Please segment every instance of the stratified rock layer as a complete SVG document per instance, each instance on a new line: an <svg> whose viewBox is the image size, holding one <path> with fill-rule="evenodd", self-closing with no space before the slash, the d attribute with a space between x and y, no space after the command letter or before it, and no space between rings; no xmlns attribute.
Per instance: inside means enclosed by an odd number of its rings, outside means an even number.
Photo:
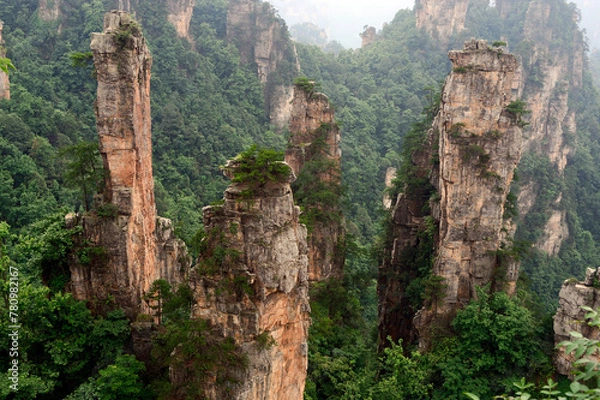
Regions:
<svg viewBox="0 0 600 400"><path fill-rule="evenodd" d="M415 9L417 28L423 28L433 37L437 39L443 49L447 47L453 34L464 30L466 16L469 4L469 0L416 0Z"/></svg>
<svg viewBox="0 0 600 400"><path fill-rule="evenodd" d="M39 18L43 21L57 21L61 15L60 7L61 5L61 0L54 0L50 1L46 0L39 0L38 7L38 14Z"/></svg>
<svg viewBox="0 0 600 400"><path fill-rule="evenodd" d="M439 112L423 146L413 154L414 176L418 179L429 179L431 186L423 185L400 194L392 213L392 240L390 252L380 272L379 284L380 312L380 339L384 340L389 335L394 339L413 340L416 333L412 325L417 328L420 342L426 349L429 345L432 327L447 328L456 312L476 296L475 289L492 282L494 290L511 289L517 277L516 264L504 259L499 251L508 245L504 208L515 169L521 157L523 139L517 116L507 111L507 107L516 97L518 90L514 87L519 64L512 54L504 54L501 49L488 47L487 42L474 40L465 43L465 49L448 53L454 69L444 84ZM435 260L431 274L438 279L438 285L427 288L429 300L415 316L405 291L412 276L405 271L412 269L407 263L424 238L423 232L434 229L434 246ZM507 269L500 277L495 275L500 267ZM431 221L438 221L434 228Z"/></svg>
<svg viewBox="0 0 600 400"><path fill-rule="evenodd" d="M8 75L4 72L0 70L0 99L10 99L10 86L9 79ZM2 35L4 22L0 20L0 57L6 57L6 51L4 47L4 41Z"/></svg>
<svg viewBox="0 0 600 400"><path fill-rule="evenodd" d="M179 37L189 38L190 42L189 31L190 24L193 14L194 0L168 0L167 3L168 15L168 19L175 27Z"/></svg>
<svg viewBox="0 0 600 400"><path fill-rule="evenodd" d="M311 178L329 188L332 193L339 193L341 182L341 150L340 146L341 136L340 130L335 121L334 111L327 96L299 85L295 85L289 129L290 135L285 158L296 176L308 173L316 173ZM322 213L330 217L326 220L317 220L313 222L308 240L309 256L309 278L311 282L321 281L331 277L342 277L344 260L343 246L338 245L344 240L345 232L341 209L338 204L327 205L319 203L302 205L306 208L316 207ZM304 170L308 163L319 163L320 168L311 168Z"/></svg>
<svg viewBox="0 0 600 400"><path fill-rule="evenodd" d="M196 300L191 316L208 320L223 337L232 337L248 356L249 364L246 369L239 367L239 385L225 388L215 384L207 390L206 397L212 399L273 400L277 399L302 400L307 366L307 340L309 321L307 266L306 228L299 223L300 210L294 203L289 183L271 181L255 190L249 199L246 184L234 183L226 190L224 205L205 207L204 214L207 252L202 254L191 278ZM225 255L215 264L215 253Z"/></svg>
<svg viewBox="0 0 600 400"><path fill-rule="evenodd" d="M287 125L290 117L293 94L292 80L297 75L299 68L295 47L289 36L285 22L277 16L276 12L270 4L259 0L233 0L229 2L227 18L227 38L229 42L235 43L240 52L241 62L246 65L255 66L257 75L261 82L265 85L264 90L267 111L272 125L282 131Z"/></svg>
<svg viewBox="0 0 600 400"><path fill-rule="evenodd" d="M502 232L504 225L504 206L509 192L515 169L520 161L523 143L522 129L518 125L516 116L507 111L507 107L515 98L517 91L513 85L519 64L512 54L503 54L501 49L489 48L486 41L466 42L464 51L450 51L449 56L454 70L445 82L439 114L434 122L434 130L439 131L439 175L431 182L438 190L440 199L439 210L439 239L433 273L444 279L440 301L423 310L417 318L417 327L421 330L430 324L426 321L431 317L444 319L453 317L456 311L464 306L476 295L475 288L491 283L499 265L498 252L505 238ZM506 278L510 283L516 281L517 273L509 267Z"/></svg>
<svg viewBox="0 0 600 400"><path fill-rule="evenodd" d="M106 173L104 189L97 213L83 216L81 223L84 229L84 237L94 246L102 249L102 256L94 262L85 265L76 263L71 266L72 290L76 298L83 300L102 300L112 298L132 318L141 312L151 312L142 299L155 279L166 279L173 283L180 282L188 259L184 243L175 239L170 221L165 219L157 219L154 195L152 164L150 101L150 70L152 60L144 38L135 22L128 13L115 11L105 15L105 31L93 35L91 44L98 80L98 94L95 108L101 153Z"/></svg>
<svg viewBox="0 0 600 400"><path fill-rule="evenodd" d="M587 312L580 307L586 306L596 310L600 307L600 269L594 270L588 268L585 281L581 282L569 280L564 282L559 295L559 307L554 317L554 321L555 345L566 340L573 340L572 332L580 332L584 337L594 340L600 340L600 329L591 327L583 322ZM567 375L571 374L573 360L573 354L566 355L563 348L559 348L554 357L555 363L557 370L560 374ZM590 357L595 357L595 361L600 361L600 357L596 354Z"/></svg>
<svg viewBox="0 0 600 400"><path fill-rule="evenodd" d="M559 37L564 36L563 27L559 27L552 23L558 10L557 5L539 0L534 0L529 3L525 17L523 34L527 43L531 46L523 60L524 80L525 84L523 97L531 111L527 139L525 143L525 152L530 152L548 159L558 173L558 179L562 177L573 149L569 142L568 136L574 134L577 130L575 112L569 105L569 99L573 90L582 86L584 47L583 35L576 29L568 35L570 41L564 45L557 46L554 41ZM544 234L537 240L536 247L554 256L558 255L562 243L570 237L566 214L562 210L561 202L563 197L562 193L558 193L549 213L550 217L544 228ZM519 207L522 211L528 203L535 204L540 190L539 184L529 177L525 176L521 185L525 188L519 197ZM518 7L519 3L508 3L504 6L508 12ZM522 220L527 213L521 212Z"/></svg>

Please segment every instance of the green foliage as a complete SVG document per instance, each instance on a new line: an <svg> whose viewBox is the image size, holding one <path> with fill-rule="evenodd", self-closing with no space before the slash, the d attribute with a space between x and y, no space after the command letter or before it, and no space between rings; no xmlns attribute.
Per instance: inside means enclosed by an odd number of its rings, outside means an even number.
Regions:
<svg viewBox="0 0 600 400"><path fill-rule="evenodd" d="M391 346L384 349L382 358L383 368L381 372L381 377L374 387L369 390L372 399L382 400L421 399L426 399L430 398L430 393L433 388L432 384L428 382L429 378L429 372L425 367L423 360L423 356L417 351L412 352L410 357L405 356L401 341L397 345L390 340Z"/></svg>
<svg viewBox="0 0 600 400"><path fill-rule="evenodd" d="M433 363L434 375L438 374L441 378L441 385L435 387L433 399L459 399L464 391L479 392L487 397L508 387L508 383L525 374L532 376L537 373L547 372L549 368L547 356L543 354L534 318L530 312L504 293L500 292L489 295L478 289L477 298L458 313L451 324L457 336L435 346L432 354L428 356Z"/></svg>
<svg viewBox="0 0 600 400"><path fill-rule="evenodd" d="M20 375L19 390L14 399L28 399L35 398L44 399L63 398L86 380L96 368L103 368L112 362L122 349L129 336L129 325L122 312L109 313L106 318L93 318L84 303L74 300L70 294L51 294L48 288L34 286L21 279L19 294L19 358ZM1 341L4 349L9 349L8 337L10 321L6 318L0 323ZM0 383L0 395L5 396L9 393L9 379L2 379ZM0 361L5 365L9 365L9 353L3 350L0 354ZM6 306L3 302L0 306L3 314L8 315Z"/></svg>
<svg viewBox="0 0 600 400"><path fill-rule="evenodd" d="M523 121L522 117L527 114L531 113L531 111L526 109L527 105L525 101L521 100L515 100L510 103L505 109L514 117L518 126L523 127L530 124L527 121Z"/></svg>
<svg viewBox="0 0 600 400"><path fill-rule="evenodd" d="M180 284L174 292L172 287L165 279L160 279L153 282L148 292L144 293L143 299L155 313L154 318L160 324L172 321L180 321L189 318L193 300L193 295L189 286L185 283Z"/></svg>
<svg viewBox="0 0 600 400"><path fill-rule="evenodd" d="M492 44L493 47L500 47L507 46L507 42L503 41L494 41Z"/></svg>
<svg viewBox="0 0 600 400"><path fill-rule="evenodd" d="M268 330L266 330L257 335L255 339L259 350L265 350L267 351L277 344L276 340L273 338Z"/></svg>
<svg viewBox="0 0 600 400"><path fill-rule="evenodd" d="M74 52L69 55L69 56L71 60L71 66L76 67L80 67L84 68L90 66L93 62L93 53L90 51L82 53L83 52Z"/></svg>
<svg viewBox="0 0 600 400"><path fill-rule="evenodd" d="M600 392L598 388L598 381L600 378L600 372L597 367L598 363L589 357L592 355L597 355L600 350L600 342L597 340L592 340L585 337L580 332L569 332L574 339L573 341L564 341L555 346L558 348L564 348L565 354L571 354L574 358L572 365L575 379L571 382L567 391L558 390L558 384L551 379L547 379L547 384L542 387L538 394L539 399L558 400L564 400L571 398L586 400L598 399ZM521 378L520 382L513 382L513 385L519 389L514 396L503 395L494 397L495 399L512 400L536 400L535 395L530 393L534 388L535 384L526 382L525 378ZM600 317L598 312L586 306L581 306L586 312L585 318L589 326L596 328L600 327ZM465 393L466 396L473 400L479 400L480 397L471 393Z"/></svg>
<svg viewBox="0 0 600 400"><path fill-rule="evenodd" d="M16 70L16 68L12 63L10 59L4 57L0 57L0 71L5 72L3 73L9 74L10 70Z"/></svg>
<svg viewBox="0 0 600 400"><path fill-rule="evenodd" d="M79 189L81 193L83 206L85 211L89 211L91 198L100 190L104 177L104 172L97 142L80 142L80 143L62 148L59 152L59 156L64 157L68 160L64 176L65 182L67 186Z"/></svg>
<svg viewBox="0 0 600 400"><path fill-rule="evenodd" d="M283 152L276 151L272 149L267 149L261 148L253 144L250 148L236 156L234 160L233 173L233 182L245 184L249 186L250 193L248 197L252 197L254 190L270 181L279 182L286 182L289 178L291 172L290 167L283 163Z"/></svg>
<svg viewBox="0 0 600 400"><path fill-rule="evenodd" d="M197 268L200 274L213 275L221 273L226 269L239 262L240 256L239 251L232 249L224 232L216 227L205 233L199 230L197 239L199 244L198 245L199 256L198 261Z"/></svg>
<svg viewBox="0 0 600 400"><path fill-rule="evenodd" d="M128 354L118 355L114 363L99 371L97 378L92 378L87 382L81 385L70 395L65 398L65 400L138 400L146 398L150 399L150 394L141 380L140 375L144 372L145 368L144 364L136 360L134 356Z"/></svg>
<svg viewBox="0 0 600 400"><path fill-rule="evenodd" d="M314 81L306 77L299 77L294 79L293 84L299 87L307 93L312 94L316 89L317 91L320 85Z"/></svg>
<svg viewBox="0 0 600 400"><path fill-rule="evenodd" d="M171 368L186 379L160 385L155 382L159 396L178 397L196 396L208 382L214 381L219 387L225 387L236 384L238 375L247 368L248 361L246 356L232 338L223 338L211 330L207 322L201 319L189 319L181 321L168 323L164 325L154 342L153 349L154 363L162 367L166 376Z"/></svg>

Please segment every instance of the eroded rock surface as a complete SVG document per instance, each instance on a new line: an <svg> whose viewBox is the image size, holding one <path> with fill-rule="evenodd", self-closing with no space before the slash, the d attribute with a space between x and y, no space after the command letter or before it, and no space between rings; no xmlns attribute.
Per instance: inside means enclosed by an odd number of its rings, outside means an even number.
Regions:
<svg viewBox="0 0 600 400"><path fill-rule="evenodd" d="M307 366L307 339L309 322L308 285L307 275L308 257L305 228L299 221L300 210L294 203L290 183L270 181L248 194L248 185L234 182L226 191L223 205L204 207L204 220L207 250L201 257L191 277L196 300L191 316L208 320L223 337L232 337L248 356L249 364L246 370L240 366L238 373L240 383L234 387L223 388L215 384L207 389L206 396L213 400L226 399L262 400L279 399L302 400ZM223 257L216 261L217 254Z"/></svg>
<svg viewBox="0 0 600 400"><path fill-rule="evenodd" d="M83 235L97 251L98 255L88 264L76 263L71 264L72 290L77 299L101 302L112 297L131 319L141 312L151 313L142 298L156 279L166 279L173 284L181 281L189 262L185 245L175 238L170 220L157 218L154 197L154 185L152 173L151 122L150 111L150 71L152 60L149 50L137 24L127 12L115 11L105 15L105 32L93 34L91 46L98 79L98 94L95 108L101 153L106 173L104 190L96 212L82 216Z"/></svg>
<svg viewBox="0 0 600 400"><path fill-rule="evenodd" d="M469 0L417 0L415 6L416 22L417 28L423 28L433 37L437 39L443 49L447 47L453 34L464 30L465 26L465 21L469 4Z"/></svg>
<svg viewBox="0 0 600 400"><path fill-rule="evenodd" d="M425 321L432 317L449 318L475 297L475 289L492 282L494 273L500 265L498 254L503 241L504 207L509 192L515 169L520 161L523 144L523 135L516 116L507 110L507 106L516 99L516 91L513 95L513 84L519 64L513 55L502 53L501 49L488 47L486 40L466 42L464 51L450 51L449 56L454 70L445 82L439 114L434 122L434 130L439 131L439 175L432 183L438 190L440 200L439 239L433 273L443 279L442 300L436 304L429 304L430 310L423 309L416 325L420 329L429 325ZM517 273L511 270L508 266L506 281L516 281Z"/></svg>
<svg viewBox="0 0 600 400"><path fill-rule="evenodd" d="M489 47L485 40L473 40L465 43L464 50L449 53L453 68L443 87L440 108L423 146L413 154L415 178L431 181L431 186L421 185L399 195L392 213L392 246L380 273L379 285L380 311L380 339L384 340L389 334L394 339L414 340L417 327L420 343L427 349L432 327L446 328L456 312L475 297L475 288L491 283L494 290L511 290L518 275L517 265L501 253L509 244L507 224L504 218L504 209L515 169L520 159L523 145L522 129L517 115L508 111L507 107L516 99L515 81L519 65L514 55L504 53L502 49ZM424 239L426 230L433 236L435 259L432 272L438 283L425 289L430 292L424 307L415 315L414 305L410 305L405 289L413 277L405 272L411 268L406 262ZM495 276L500 267L507 269L501 277Z"/></svg>
<svg viewBox="0 0 600 400"><path fill-rule="evenodd" d="M179 37L187 38L191 41L189 34L190 23L193 15L194 0L168 0L167 3L168 15L168 19L175 27Z"/></svg>
<svg viewBox="0 0 600 400"><path fill-rule="evenodd" d="M334 194L340 192L341 178L341 150L340 146L341 136L340 130L335 121L334 111L327 96L302 85L295 85L290 124L290 136L285 158L296 176L303 178L300 174L311 174L305 179L314 179L314 185L306 186L301 190L313 192L327 188ZM342 243L346 234L340 204L317 204L303 204L306 213L311 213L310 208L317 208L321 214L329 218L316 218L312 221L308 239L309 257L309 281L314 282L321 281L331 277L341 278L343 272L344 256Z"/></svg>
<svg viewBox="0 0 600 400"><path fill-rule="evenodd" d="M291 109L290 104L293 97L293 78L297 75L299 68L295 47L289 36L286 24L277 14L270 4L259 0L231 0L229 4L227 18L227 37L229 42L235 43L239 50L242 63L256 67L257 76L264 85L265 100L268 114L272 125L282 130L287 126L290 116Z"/></svg>
<svg viewBox="0 0 600 400"><path fill-rule="evenodd" d="M10 84L8 75L4 72L0 70L0 99L5 99L10 100ZM4 47L4 40L2 36L3 30L4 22L0 20L0 57L6 57L6 51Z"/></svg>
<svg viewBox="0 0 600 400"><path fill-rule="evenodd" d="M579 282L572 280L565 281L560 291L559 298L559 307L555 315L553 324L556 344L566 340L571 340L575 339L569 334L572 332L580 332L584 337L594 340L600 340L600 329L591 327L584 322L587 312L580 307L586 306L596 310L600 307L600 269L594 270L588 268L585 281ZM572 354L566 355L563 348L559 348L554 357L555 364L559 373L565 375L570 375L574 359ZM600 358L597 354L594 356L596 361L600 361Z"/></svg>

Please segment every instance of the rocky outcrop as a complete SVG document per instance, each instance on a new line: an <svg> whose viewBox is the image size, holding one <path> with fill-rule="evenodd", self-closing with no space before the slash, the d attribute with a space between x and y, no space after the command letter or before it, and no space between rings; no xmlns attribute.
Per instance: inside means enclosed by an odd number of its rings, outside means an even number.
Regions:
<svg viewBox="0 0 600 400"><path fill-rule="evenodd" d="M225 192L224 205L204 207L205 250L201 255L191 280L195 296L195 305L192 311L193 317L206 319L224 337L233 338L247 355L249 364L246 368L240 365L237 373L239 384L222 388L215 382L206 389L206 397L213 400L224 399L264 400L271 399L302 400L307 366L307 339L309 322L306 229L299 221L300 209L295 206L289 180L272 180L258 187L243 183L233 183ZM228 170L237 168L235 162L229 164Z"/></svg>
<svg viewBox="0 0 600 400"><path fill-rule="evenodd" d="M38 14L39 18L43 21L57 21L61 16L60 5L61 7L61 0L39 0L38 9Z"/></svg>
<svg viewBox="0 0 600 400"><path fill-rule="evenodd" d="M558 173L561 179L573 149L569 143L569 135L573 135L577 129L574 110L568 105L572 90L582 86L584 46L583 37L574 23L572 33L552 23L559 11L558 5L536 0L529 3L525 16L524 29L525 44L529 46L527 54L523 59L524 69L524 97L531 111L527 139L525 143L525 151L547 157ZM557 255L563 242L570 237L565 213L559 209L563 194L559 192L548 213L551 217L546 223L543 235L536 241L536 247L553 255ZM531 195L523 198L535 204L540 189L531 177L524 176L523 184L531 187ZM561 45L556 44L566 38L570 41ZM527 206L520 201L519 206L522 211ZM521 211L522 216L527 215Z"/></svg>
<svg viewBox="0 0 600 400"><path fill-rule="evenodd" d="M385 176L384 180L386 191L384 191L383 200L383 204L384 208L388 210L391 209L392 204L392 200L388 192L392 188L394 179L396 179L397 173L397 168L393 167L388 167Z"/></svg>
<svg viewBox="0 0 600 400"><path fill-rule="evenodd" d="M516 99L513 93L515 75L518 69L518 62L513 55L503 53L501 49L489 48L486 41L466 42L464 51L450 51L449 56L454 70L445 82L439 114L434 122L434 130L439 131L439 174L431 183L437 188L440 199L439 216L439 234L433 274L443 279L440 301L434 301L421 310L415 321L422 337L426 337L432 323L447 324L456 312L476 296L475 288L494 282L494 274L502 266L499 252L509 243L503 243L504 209L515 169L520 161L523 143L522 131L518 120L520 116L508 111L509 104ZM515 282L517 275L512 267L506 271L503 279Z"/></svg>
<svg viewBox="0 0 600 400"><path fill-rule="evenodd" d="M600 330L584 323L587 312L580 307L586 306L595 310L600 308L600 269L594 270L588 268L585 281L581 282L574 280L569 280L565 281L560 291L559 298L559 307L554 318L555 345L566 340L573 340L572 332L580 332L584 337L594 340L600 340ZM573 358L573 354L565 354L564 348L559 348L554 358L557 370L560 374L567 375L571 374ZM600 361L598 354L592 354L596 362Z"/></svg>
<svg viewBox="0 0 600 400"><path fill-rule="evenodd" d="M276 12L270 4L257 0L233 0L229 2L227 21L227 37L229 42L235 44L239 50L242 63L256 68L257 76L264 85L267 112L270 118L271 124L281 130L285 128L289 120L291 109L289 105L293 97L293 91L292 82L299 70L298 62L294 45L290 38L285 22L277 16Z"/></svg>
<svg viewBox="0 0 600 400"><path fill-rule="evenodd" d="M313 90L314 83L308 81L304 85L300 84L295 85L289 129L290 135L285 157L286 161L298 177L298 181L294 187L296 197L308 219L309 229L308 245L309 253L308 279L312 282L321 281L331 277L341 278L343 271L344 257L342 244L345 238L345 229L339 199L341 195L341 167L340 130L335 121L333 109L327 96ZM326 198L317 195L326 191L332 195L334 200L327 203L318 198Z"/></svg>
<svg viewBox="0 0 600 400"><path fill-rule="evenodd" d="M401 337L411 341L416 333L413 326L417 328L421 346L428 347L433 326L442 329L448 326L455 313L476 296L475 289L491 283L494 290L502 290L517 278L516 264L510 261L504 209L515 169L521 156L523 142L520 115L509 110L518 93L514 86L519 64L513 55L503 53L502 49L489 47L485 40L474 40L465 43L465 50L449 52L453 68L443 87L440 108L426 141L413 155L414 179L429 179L431 186L423 185L407 189L399 195L392 213L390 253L381 269L379 283L380 311L380 339L391 335L394 341ZM427 300L424 307L415 315L405 290L413 276L406 272L411 266L407 261L425 238L424 231L433 237L434 259L431 278L426 283Z"/></svg>
<svg viewBox="0 0 600 400"><path fill-rule="evenodd" d="M372 43L376 40L377 35L376 28L372 26L368 26L360 35L361 39L361 48L362 48Z"/></svg>
<svg viewBox="0 0 600 400"><path fill-rule="evenodd" d="M190 23L193 15L194 0L168 0L167 3L168 17L168 21L174 25L179 37L186 38L191 41L189 34Z"/></svg>
<svg viewBox="0 0 600 400"><path fill-rule="evenodd" d="M469 0L416 0L415 6L416 24L419 29L423 28L433 37L437 39L443 49L447 47L453 34L461 31L465 29L465 21L469 4Z"/></svg>
<svg viewBox="0 0 600 400"><path fill-rule="evenodd" d="M0 70L0 99L4 99L9 100L10 98L10 84L8 74ZM6 57L6 51L4 46L3 31L4 22L0 20L0 58Z"/></svg>
<svg viewBox="0 0 600 400"><path fill-rule="evenodd" d="M103 192L100 197L96 212L82 216L80 222L83 227L83 235L100 256L88 263L71 263L72 291L77 299L93 301L101 301L111 298L132 318L141 313L151 313L142 298L156 279L166 279L173 284L181 281L186 267L189 262L184 244L173 236L173 228L169 220L157 218L154 197L154 186L152 172L151 121L150 112L150 71L152 59L144 39L137 24L127 12L114 11L105 15L105 32L93 34L91 46L98 80L98 90L95 108L101 153L106 174Z"/></svg>

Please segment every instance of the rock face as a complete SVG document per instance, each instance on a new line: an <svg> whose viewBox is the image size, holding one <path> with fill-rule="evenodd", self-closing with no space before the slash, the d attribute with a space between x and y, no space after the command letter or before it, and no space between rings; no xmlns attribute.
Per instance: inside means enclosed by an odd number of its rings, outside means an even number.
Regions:
<svg viewBox="0 0 600 400"><path fill-rule="evenodd" d="M0 99L5 99L10 100L10 87L9 78L7 74L0 70ZM4 22L0 20L0 58L6 57L6 51L4 47L4 41L2 35Z"/></svg>
<svg viewBox="0 0 600 400"><path fill-rule="evenodd" d="M576 133L575 111L569 107L569 97L572 90L582 86L584 45L582 33L578 31L569 32L569 46L557 46L552 42L565 33L551 23L557 10L555 5L538 0L533 0L529 4L525 17L524 28L524 35L531 47L528 52L530 57L524 57L523 64L525 86L523 96L531 111L527 139L525 143L525 151L547 157L558 172L561 179L573 148L569 145L568 135ZM558 193L549 213L551 215L544 228L544 234L537 240L536 247L556 256L563 242L570 237L565 213L559 209L563 193ZM525 177L522 184L530 185L529 202L536 203L539 188L536 183ZM519 202L520 209L526 205Z"/></svg>
<svg viewBox="0 0 600 400"><path fill-rule="evenodd" d="M362 48L372 43L376 40L377 35L376 28L372 26L368 26L360 35L361 39L362 39L361 44L361 48Z"/></svg>
<svg viewBox="0 0 600 400"><path fill-rule="evenodd" d="M559 295L559 307L554 319L555 345L565 340L574 340L569 332L579 332L585 337L594 340L600 340L600 332L597 328L593 328L584 323L586 311L580 307L585 306L590 307L595 310L600 307L600 270L587 269L586 278L584 282L578 282L569 280L564 282ZM559 373L565 375L570 375L572 367L573 356L565 354L564 349L560 348L555 355L555 364ZM591 357L595 357L595 361L600 361L600 357L596 354Z"/></svg>
<svg viewBox="0 0 600 400"><path fill-rule="evenodd" d="M167 0L168 20L174 25L179 36L191 40L189 36L189 27L193 14L194 0Z"/></svg>
<svg viewBox="0 0 600 400"><path fill-rule="evenodd" d="M523 49L523 66L519 87L531 113L528 119L529 125L523 153L529 153L549 159L561 179L572 150L568 137L576 131L575 111L569 107L569 97L573 89L582 86L584 47L583 36L574 23L572 30L565 24L556 25L557 13L564 13L561 4L539 0L496 0L495 5L501 17L507 19L515 15L522 15L523 40L520 45ZM446 48L452 34L465 30L465 17L470 4L470 0L418 0L415 7L417 26L425 28L440 44L442 48ZM544 234L539 237L535 245L539 249L555 256L563 243L570 235L565 213L560 212L562 193L558 193L548 213L551 217L543 228ZM528 210L536 204L540 187L528 177L524 175L521 185L527 187L528 192L521 195L518 203L521 219L525 219ZM573 10L573 21L578 17Z"/></svg>
<svg viewBox="0 0 600 400"><path fill-rule="evenodd" d="M469 0L416 0L415 6L416 24L419 29L424 28L430 35L438 40L442 48L447 47L453 34L464 30L466 16L469 4Z"/></svg>
<svg viewBox="0 0 600 400"><path fill-rule="evenodd" d="M270 4L257 0L233 0L229 2L227 21L227 35L228 41L235 44L239 49L242 63L256 67L257 76L265 86L265 98L267 110L272 125L281 130L287 126L290 116L291 109L289 105L293 97L293 90L292 81L299 71L299 67L295 48L290 38L285 21L277 16L276 12Z"/></svg>
<svg viewBox="0 0 600 400"><path fill-rule="evenodd" d="M503 249L508 245L504 209L514 172L521 156L523 140L518 116L506 110L519 92L514 88L518 67L517 59L498 48L490 48L484 40L465 42L465 49L448 53L454 69L444 84L440 108L425 144L412 155L416 178L428 178L432 186L423 185L411 191L406 190L397 199L392 216L393 241L390 255L382 268L379 285L380 307L380 337L414 339L413 322L418 331L421 344L427 349L433 327L442 328L448 326L455 313L475 297L475 287L492 283L494 290L509 289L517 277L516 265L503 257ZM429 299L411 322L412 311L404 292L411 277L401 272L411 266L406 264L406 256L415 250L424 238L418 233L433 230L435 257L432 272L434 279L428 282ZM431 166L431 160L439 157L439 162ZM406 281L398 280L397 276L404 276Z"/></svg>
<svg viewBox="0 0 600 400"><path fill-rule="evenodd" d="M141 298L155 280L163 278L173 283L181 281L188 259L184 244L175 238L170 221L165 219L157 219L152 171L151 124L150 111L150 71L152 59L144 39L136 23L127 12L115 11L105 15L105 31L93 35L91 44L98 80L98 93L95 107L101 152L106 173L104 190L96 214L83 215L81 222L85 237L94 247L102 249L102 257L87 265L76 263L71 266L72 288L76 298L83 300L102 300L112 296L131 318L142 312L150 312Z"/></svg>
<svg viewBox="0 0 600 400"><path fill-rule="evenodd" d="M232 337L248 356L249 364L245 370L240 366L238 386L224 388L216 384L206 390L206 397L215 400L223 399L266 400L284 399L301 400L303 396L307 365L307 337L310 320L308 298L306 229L299 221L300 209L295 206L289 182L270 181L254 190L251 196L247 196L248 184L234 183L225 191L224 205L204 207L204 220L207 251L200 257L191 279L195 297L195 305L192 312L193 317L206 319L225 337ZM217 262L217 254L223 255Z"/></svg>
<svg viewBox="0 0 600 400"><path fill-rule="evenodd" d="M46 0L39 0L38 9L38 15L41 20L46 21L57 21L61 15L60 8L61 0L54 0L50 1Z"/></svg>
<svg viewBox="0 0 600 400"><path fill-rule="evenodd" d="M515 170L521 158L523 141L522 130L518 125L518 117L507 110L507 106L516 99L516 90L513 96L514 81L518 66L516 58L510 54L503 54L501 50L489 48L486 41L466 42L464 51L450 51L449 56L454 70L447 79L444 86L440 111L434 123L434 129L439 131L439 175L432 183L438 190L440 199L439 238L433 274L443 279L442 300L429 305L430 309L424 308L416 318L416 324L422 336L426 336L432 319L439 319L443 324L475 296L475 288L493 282L496 271L501 267L498 252L503 247L504 208ZM518 274L512 265L507 268L505 280L515 282Z"/></svg>
<svg viewBox="0 0 600 400"><path fill-rule="evenodd" d="M335 194L340 192L341 178L341 152L340 145L341 137L340 130L335 121L334 112L327 96L297 84L294 89L294 98L292 104L292 113L289 126L290 136L285 159L301 182L312 181L309 185L305 185L299 188L296 194L308 215L324 215L332 218L316 218L312 221L308 240L309 256L309 278L311 282L321 281L331 277L341 278L343 272L344 256L340 245L346 236L340 204L313 203L306 199L310 194L326 189Z"/></svg>

